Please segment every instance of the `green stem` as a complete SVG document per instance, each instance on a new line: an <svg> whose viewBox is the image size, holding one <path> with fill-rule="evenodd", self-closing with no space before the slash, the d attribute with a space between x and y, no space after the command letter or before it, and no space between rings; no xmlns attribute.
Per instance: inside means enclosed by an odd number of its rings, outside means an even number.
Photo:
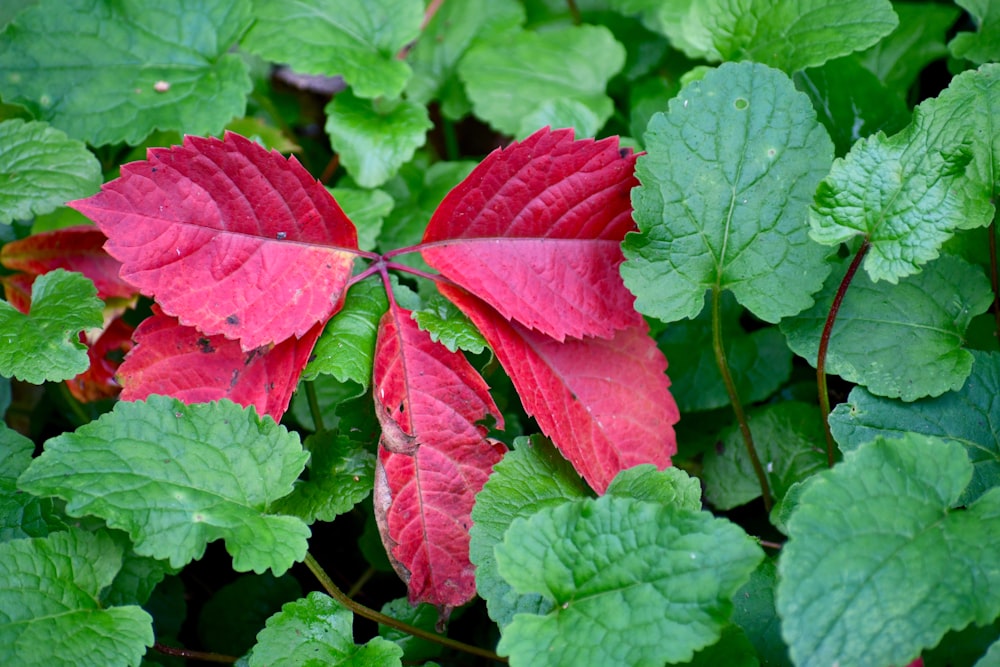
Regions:
<svg viewBox="0 0 1000 667"><path fill-rule="evenodd" d="M313 381L308 381L304 383L306 395L310 411L314 424L316 433L322 433L326 431L318 398L314 383Z"/></svg>
<svg viewBox="0 0 1000 667"><path fill-rule="evenodd" d="M364 586L374 575L376 571L374 567L369 567L352 585L350 589L346 592L347 597L352 598L360 593Z"/></svg>
<svg viewBox="0 0 1000 667"><path fill-rule="evenodd" d="M567 0L567 3L572 19L574 25L582 25L582 17L579 9L575 1L576 0Z"/></svg>
<svg viewBox="0 0 1000 667"><path fill-rule="evenodd" d="M446 118L442 117L441 128L445 145L445 156L448 161L456 161L460 158L459 146L457 137L453 122Z"/></svg>
<svg viewBox="0 0 1000 667"><path fill-rule="evenodd" d="M436 634L408 624L371 609L353 600L341 591L314 558L311 554L307 553L304 562L328 594L353 613L367 619L396 629L416 637L430 641L452 649L507 664L507 658L498 655L493 652Z"/></svg>
<svg viewBox="0 0 1000 667"><path fill-rule="evenodd" d="M836 445L831 432L827 416L830 412L830 403L825 368L825 363L834 324L838 313L850 283L870 247L870 242L866 236L848 269L837 290L823 329L817 354L817 362L816 366L820 408L827 446L827 459L829 468L834 466Z"/></svg>
<svg viewBox="0 0 1000 667"><path fill-rule="evenodd" d="M773 503L766 473L761 463L755 447L747 419L728 365L722 340L721 325L721 288L713 285L712 292L712 324L713 346L717 363L729 396L732 407L749 456L760 486L766 511L770 513Z"/></svg>
<svg viewBox="0 0 1000 667"><path fill-rule="evenodd" d="M68 407L78 421L77 426L81 426L90 423L92 420L91 416L87 413L69 390L65 382L59 383L59 391L66 403Z"/></svg>

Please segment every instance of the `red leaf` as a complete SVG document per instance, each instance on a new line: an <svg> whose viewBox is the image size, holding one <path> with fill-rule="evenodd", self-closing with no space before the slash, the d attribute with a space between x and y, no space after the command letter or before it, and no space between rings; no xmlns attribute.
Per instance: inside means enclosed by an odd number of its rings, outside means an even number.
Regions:
<svg viewBox="0 0 1000 667"><path fill-rule="evenodd" d="M130 298L137 290L119 277L120 263L109 255L103 248L106 238L97 228L89 226L76 226L33 235L23 239L5 244L0 252L0 263L9 268L38 276L58 268L79 272L94 282L101 300L115 297Z"/></svg>
<svg viewBox="0 0 1000 667"><path fill-rule="evenodd" d="M141 323L134 333L135 346L120 367L118 378L123 387L122 400L141 400L152 394L170 395L187 403L204 402L226 398L245 406L254 405L260 414L268 414L278 421L287 408L292 394L323 326L317 325L301 338L291 338L274 346L245 352L238 343L220 335L207 336L190 327L179 324L175 318L163 314L154 306L154 315Z"/></svg>
<svg viewBox="0 0 1000 667"><path fill-rule="evenodd" d="M447 195L429 222L420 251L426 262L448 278L480 298L505 316L555 338L594 336L609 338L619 329L635 326L641 318L633 309L633 295L624 287L617 268L624 259L619 246L626 233L634 229L629 192L638 183L633 174L635 158L628 150L619 150L616 139L574 141L572 130L543 130L492 154Z"/></svg>
<svg viewBox="0 0 1000 667"><path fill-rule="evenodd" d="M147 160L123 166L120 177L89 198L69 203L93 219L109 239L105 248L123 264L121 276L160 303L164 311L207 334L239 339L244 352L294 336L302 337L319 322L324 322L339 308L357 251L356 229L326 190L293 157L289 160L231 132L224 140L186 136L183 146L149 150Z"/></svg>
<svg viewBox="0 0 1000 667"><path fill-rule="evenodd" d="M0 280L3 284L5 297L9 304L22 313L28 314L30 310L33 283L37 276L28 274L21 273L0 277Z"/></svg>
<svg viewBox="0 0 1000 667"><path fill-rule="evenodd" d="M499 423L503 421L484 381L461 354L450 352L418 327L408 312L393 305L380 322L373 373L376 408L383 430L377 466L374 503L380 532L392 564L408 586L411 603L426 602L442 607L442 617L475 595L474 569L468 555L471 507L494 465L501 457L506 448L485 438L487 430L480 422L491 416Z"/></svg>
<svg viewBox="0 0 1000 667"><path fill-rule="evenodd" d="M132 339L133 327L119 317L113 320L94 342L89 345L88 352L90 363L88 370L67 381L67 386L72 395L80 402L89 402L117 396L122 388L115 378L122 359L133 347Z"/></svg>
<svg viewBox="0 0 1000 667"><path fill-rule="evenodd" d="M650 337L645 322L621 330L611 339L591 338L556 341L503 318L481 301L454 287L439 284L439 289L468 316L482 333L512 380L526 410L591 486L602 494L618 471L643 463L654 463L659 469L669 465L677 447L673 427L679 418L679 412L669 390L665 359Z"/></svg>

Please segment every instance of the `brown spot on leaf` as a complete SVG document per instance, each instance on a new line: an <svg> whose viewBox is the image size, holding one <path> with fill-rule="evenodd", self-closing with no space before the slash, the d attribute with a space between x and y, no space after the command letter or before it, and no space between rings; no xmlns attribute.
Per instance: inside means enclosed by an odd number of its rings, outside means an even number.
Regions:
<svg viewBox="0 0 1000 667"><path fill-rule="evenodd" d="M240 321L237 315L233 314L225 318L226 323L232 326L237 326L240 322Z"/></svg>
<svg viewBox="0 0 1000 667"><path fill-rule="evenodd" d="M215 348L211 344L210 339L202 337L197 340L197 344L201 352L207 354L215 352Z"/></svg>

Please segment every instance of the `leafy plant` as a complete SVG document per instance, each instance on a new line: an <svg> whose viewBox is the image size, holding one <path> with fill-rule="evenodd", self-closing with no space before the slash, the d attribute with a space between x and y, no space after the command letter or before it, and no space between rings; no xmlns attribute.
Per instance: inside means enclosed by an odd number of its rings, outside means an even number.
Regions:
<svg viewBox="0 0 1000 667"><path fill-rule="evenodd" d="M998 384L1000 317L995 218L999 65L994 22L982 3L748 2L339 0L137 3L31 0L0 10L0 261L6 300L0 304L0 402L8 423L0 432L0 657L9 665L175 664L178 658L257 665L364 664L665 665L993 665L1000 645Z"/></svg>

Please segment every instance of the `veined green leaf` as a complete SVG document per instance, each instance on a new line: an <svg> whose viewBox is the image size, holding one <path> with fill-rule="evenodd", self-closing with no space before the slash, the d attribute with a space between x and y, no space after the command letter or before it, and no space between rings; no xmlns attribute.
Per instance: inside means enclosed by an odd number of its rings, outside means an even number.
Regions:
<svg viewBox="0 0 1000 667"><path fill-rule="evenodd" d="M1000 489L994 489L963 511L953 510L972 476L972 465L960 444L909 433L901 438L875 440L846 455L843 463L808 482L788 523L790 539L781 551L777 604L794 663L799 667L827 666L834 663L861 665L905 665L926 649L935 646L947 630L991 622L1000 612Z"/></svg>
<svg viewBox="0 0 1000 667"><path fill-rule="evenodd" d="M462 312L447 299L435 293L427 301L422 309L414 312L413 318L421 329L429 332L433 341L440 342L453 352L459 349L474 354L479 354L488 346L481 334Z"/></svg>
<svg viewBox="0 0 1000 667"><path fill-rule="evenodd" d="M697 478L690 476L679 468L669 467L661 471L651 464L644 464L620 471L608 486L606 495L621 498L629 498L657 503L662 505L695 511L701 509L701 484Z"/></svg>
<svg viewBox="0 0 1000 667"><path fill-rule="evenodd" d="M18 478L30 464L35 447L33 442L5 425L0 424L0 542L29 537L43 537L53 531L66 528L61 516L57 513L51 500L35 497L17 490L16 483Z"/></svg>
<svg viewBox="0 0 1000 667"><path fill-rule="evenodd" d="M250 0L165 0L155 3L122 3L106 0L44 0L17 15L0 36L0 68L5 101L24 105L40 120L48 121L72 137L97 145L123 142L137 144L155 129L181 131L192 134L216 134L235 116L242 115L251 85L246 66L238 55L227 52L251 22Z"/></svg>
<svg viewBox="0 0 1000 667"><path fill-rule="evenodd" d="M732 291L738 301L763 320L773 322L809 307L829 268L824 261L827 251L809 240L804 218L817 183L827 173L834 150L809 101L783 73L757 63L725 64L686 86L671 102L667 113L654 115L645 138L647 155L638 158L636 173L642 185L633 191L634 214L640 233L627 234L623 247L626 259L620 270L627 286L637 296L636 309L666 322L695 317L702 309L706 289L720 288Z"/></svg>
<svg viewBox="0 0 1000 667"><path fill-rule="evenodd" d="M0 374L36 384L46 381L60 381L71 378L88 369L89 363L86 346L79 342L78 335L84 329L100 327L103 321L103 303L97 297L97 291L92 281L80 274L58 269L37 277L32 287L31 310L26 316L7 302L0 302Z"/></svg>
<svg viewBox="0 0 1000 667"><path fill-rule="evenodd" d="M202 556L208 542L222 537L238 571L271 569L278 576L304 557L310 530L297 517L272 515L270 505L290 492L307 459L296 435L289 433L269 417L258 417L253 408L244 409L228 400L187 406L175 399L154 395L144 402L119 402L113 411L78 429L47 441L45 450L19 479L20 488L36 495L61 497L67 501L66 511L72 516L94 515L104 519L109 526L128 531L138 554L168 560L176 568Z"/></svg>
<svg viewBox="0 0 1000 667"><path fill-rule="evenodd" d="M964 58L978 64L997 60L1000 55L1000 8L988 0L956 0L956 4L968 11L971 15L977 27L977 32L961 32L952 39L948 46L952 54L957 58Z"/></svg>

